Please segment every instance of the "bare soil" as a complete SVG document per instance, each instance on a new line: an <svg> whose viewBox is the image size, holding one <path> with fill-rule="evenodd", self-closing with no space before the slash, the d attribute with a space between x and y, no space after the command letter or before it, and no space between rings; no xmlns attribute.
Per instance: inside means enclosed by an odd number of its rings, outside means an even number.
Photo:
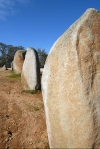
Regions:
<svg viewBox="0 0 100 149"><path fill-rule="evenodd" d="M49 148L48 142L46 125L44 109L43 101L41 91L37 91L39 92L35 94L26 93L21 91L23 90L21 84L21 78L10 78L7 76L11 75L11 70L2 70L0 67L0 148L4 149L8 149L19 148L24 149L29 148L27 149L38 148L42 148L46 149Z"/></svg>

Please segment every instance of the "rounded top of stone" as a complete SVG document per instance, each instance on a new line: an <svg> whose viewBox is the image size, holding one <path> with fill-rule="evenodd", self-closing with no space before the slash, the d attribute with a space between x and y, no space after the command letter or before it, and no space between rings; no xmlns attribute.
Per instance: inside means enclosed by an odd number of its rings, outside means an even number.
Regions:
<svg viewBox="0 0 100 149"><path fill-rule="evenodd" d="M28 47L26 50L28 51L31 50L36 50L32 47Z"/></svg>
<svg viewBox="0 0 100 149"><path fill-rule="evenodd" d="M96 8L89 8L84 12L87 13L96 12L100 12L100 11L95 9Z"/></svg>
<svg viewBox="0 0 100 149"><path fill-rule="evenodd" d="M24 52L26 50L20 49L16 51L16 53L19 52Z"/></svg>

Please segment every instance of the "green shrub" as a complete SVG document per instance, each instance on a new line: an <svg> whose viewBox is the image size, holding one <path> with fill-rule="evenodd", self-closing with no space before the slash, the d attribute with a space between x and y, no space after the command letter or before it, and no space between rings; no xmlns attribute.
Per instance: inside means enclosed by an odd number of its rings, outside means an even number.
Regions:
<svg viewBox="0 0 100 149"><path fill-rule="evenodd" d="M20 78L21 76L21 74L13 74L15 73L12 74L6 77L13 78Z"/></svg>
<svg viewBox="0 0 100 149"><path fill-rule="evenodd" d="M37 107L34 107L34 111L36 111L41 110Z"/></svg>
<svg viewBox="0 0 100 149"><path fill-rule="evenodd" d="M22 94L24 91L25 93L36 94L37 92L37 90L22 90Z"/></svg>
<svg viewBox="0 0 100 149"><path fill-rule="evenodd" d="M28 110L31 112L37 111L41 109L38 107L36 107L32 105L27 105Z"/></svg>

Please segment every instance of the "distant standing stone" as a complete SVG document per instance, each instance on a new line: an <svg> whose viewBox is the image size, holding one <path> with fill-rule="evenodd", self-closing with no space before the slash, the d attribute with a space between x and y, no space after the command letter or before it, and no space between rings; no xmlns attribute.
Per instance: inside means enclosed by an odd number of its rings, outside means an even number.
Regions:
<svg viewBox="0 0 100 149"><path fill-rule="evenodd" d="M13 67L13 69L14 73L19 74L21 74L22 70L23 63L25 58L26 51L22 50L18 50L18 52L17 50L14 56Z"/></svg>
<svg viewBox="0 0 100 149"><path fill-rule="evenodd" d="M50 148L75 148L79 149L84 148L88 148L93 149L100 148L100 12L94 9L88 9L61 37L57 40L51 49L45 64L42 77L42 91L45 109L48 135L50 146Z"/></svg>
<svg viewBox="0 0 100 149"><path fill-rule="evenodd" d="M13 70L13 60L11 63L11 70Z"/></svg>
<svg viewBox="0 0 100 149"><path fill-rule="evenodd" d="M35 49L33 48L27 48L27 50L24 63L23 64L21 79L22 85L24 90L33 90L37 89L37 91L40 87L40 69L39 64L38 55Z"/></svg>
<svg viewBox="0 0 100 149"><path fill-rule="evenodd" d="M7 70L6 66L5 65L1 68L4 70Z"/></svg>

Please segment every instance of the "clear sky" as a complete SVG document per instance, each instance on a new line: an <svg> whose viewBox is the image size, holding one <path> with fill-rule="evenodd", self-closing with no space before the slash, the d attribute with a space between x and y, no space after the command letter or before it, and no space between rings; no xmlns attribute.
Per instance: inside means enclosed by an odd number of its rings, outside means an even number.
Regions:
<svg viewBox="0 0 100 149"><path fill-rule="evenodd" d="M42 48L40 49L45 49L48 54L50 50L55 41L76 21L88 8L94 8L98 10L100 10L100 0L0 0L0 42L2 42L8 45L21 46L25 47L25 49L29 47L34 47L35 49Z"/></svg>

